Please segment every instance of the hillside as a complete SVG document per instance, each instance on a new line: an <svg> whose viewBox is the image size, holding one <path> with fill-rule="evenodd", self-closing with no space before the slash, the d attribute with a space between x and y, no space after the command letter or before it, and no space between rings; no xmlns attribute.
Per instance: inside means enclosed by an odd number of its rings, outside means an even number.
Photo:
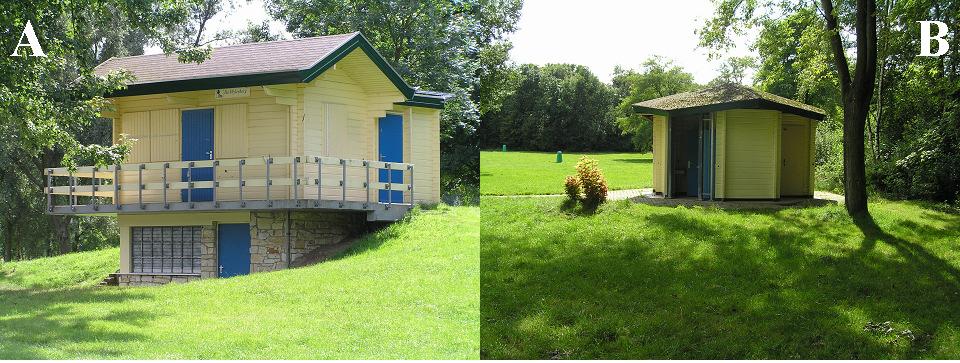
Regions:
<svg viewBox="0 0 960 363"><path fill-rule="evenodd" d="M313 266L270 273L149 288L94 288L89 277L116 269L116 249L18 263L3 267L0 279L0 358L201 359L341 359L346 358L411 359L416 358L477 359L479 352L479 209L474 207L440 207L436 210L419 211L410 221L398 223L368 237L342 257ZM114 261L112 266L99 263L61 263L62 261Z"/></svg>

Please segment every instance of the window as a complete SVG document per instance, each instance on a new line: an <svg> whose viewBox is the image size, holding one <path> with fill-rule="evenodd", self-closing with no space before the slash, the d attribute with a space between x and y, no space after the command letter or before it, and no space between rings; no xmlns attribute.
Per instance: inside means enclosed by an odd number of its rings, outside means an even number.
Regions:
<svg viewBox="0 0 960 363"><path fill-rule="evenodd" d="M132 273L181 274L200 274L202 226L184 226L182 227L133 227L131 233Z"/></svg>

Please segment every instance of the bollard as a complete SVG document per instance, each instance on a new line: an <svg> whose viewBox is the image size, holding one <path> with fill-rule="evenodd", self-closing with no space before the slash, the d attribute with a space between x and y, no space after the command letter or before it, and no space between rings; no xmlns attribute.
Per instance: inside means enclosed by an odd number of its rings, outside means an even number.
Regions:
<svg viewBox="0 0 960 363"><path fill-rule="evenodd" d="M556 163L562 163L562 151L557 151L556 158Z"/></svg>
<svg viewBox="0 0 960 363"><path fill-rule="evenodd" d="M502 150L502 152L506 152L507 150L507 146L504 144L502 144L501 152Z"/></svg>

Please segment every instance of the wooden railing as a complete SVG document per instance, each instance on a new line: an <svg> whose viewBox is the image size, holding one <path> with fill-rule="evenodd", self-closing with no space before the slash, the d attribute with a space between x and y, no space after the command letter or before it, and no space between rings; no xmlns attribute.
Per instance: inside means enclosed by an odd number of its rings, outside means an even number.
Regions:
<svg viewBox="0 0 960 363"><path fill-rule="evenodd" d="M46 193L48 212L55 213L114 211L214 209L308 207L311 200L314 207L370 209L376 206L413 205L413 164L314 156L290 156L286 157L262 157L170 162L132 163L102 167L90 166L77 167L73 170L66 168L51 168L46 170L47 184ZM212 178L194 177L201 172L212 171ZM403 173L402 180L391 180L399 169ZM209 191L210 196L195 200L201 191ZM388 181L380 182L380 174L385 174ZM380 200L380 194L386 194L386 200Z"/></svg>

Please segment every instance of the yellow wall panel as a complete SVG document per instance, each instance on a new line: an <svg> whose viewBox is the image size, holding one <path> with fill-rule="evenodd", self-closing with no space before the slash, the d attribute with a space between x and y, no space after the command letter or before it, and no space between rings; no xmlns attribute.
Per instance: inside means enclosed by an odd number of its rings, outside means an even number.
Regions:
<svg viewBox="0 0 960 363"><path fill-rule="evenodd" d="M247 104L216 105L215 112L215 155L217 159L228 158L241 158L247 156L248 133L247 108Z"/></svg>
<svg viewBox="0 0 960 363"><path fill-rule="evenodd" d="M150 112L132 112L122 114L122 134L126 134L129 139L134 139L132 148L125 161L133 163L140 162L148 162L151 160L150 151Z"/></svg>
<svg viewBox="0 0 960 363"><path fill-rule="evenodd" d="M743 199L778 199L779 178L778 174L779 152L780 111L771 110L755 110L737 109L726 111L725 129L725 193L724 198Z"/></svg>
<svg viewBox="0 0 960 363"><path fill-rule="evenodd" d="M180 119L180 111L177 109L166 109L164 110L156 110L150 111L150 133L149 137L150 145L150 161L154 162L159 161L180 161L181 146L180 141L181 135L180 128L181 124Z"/></svg>

